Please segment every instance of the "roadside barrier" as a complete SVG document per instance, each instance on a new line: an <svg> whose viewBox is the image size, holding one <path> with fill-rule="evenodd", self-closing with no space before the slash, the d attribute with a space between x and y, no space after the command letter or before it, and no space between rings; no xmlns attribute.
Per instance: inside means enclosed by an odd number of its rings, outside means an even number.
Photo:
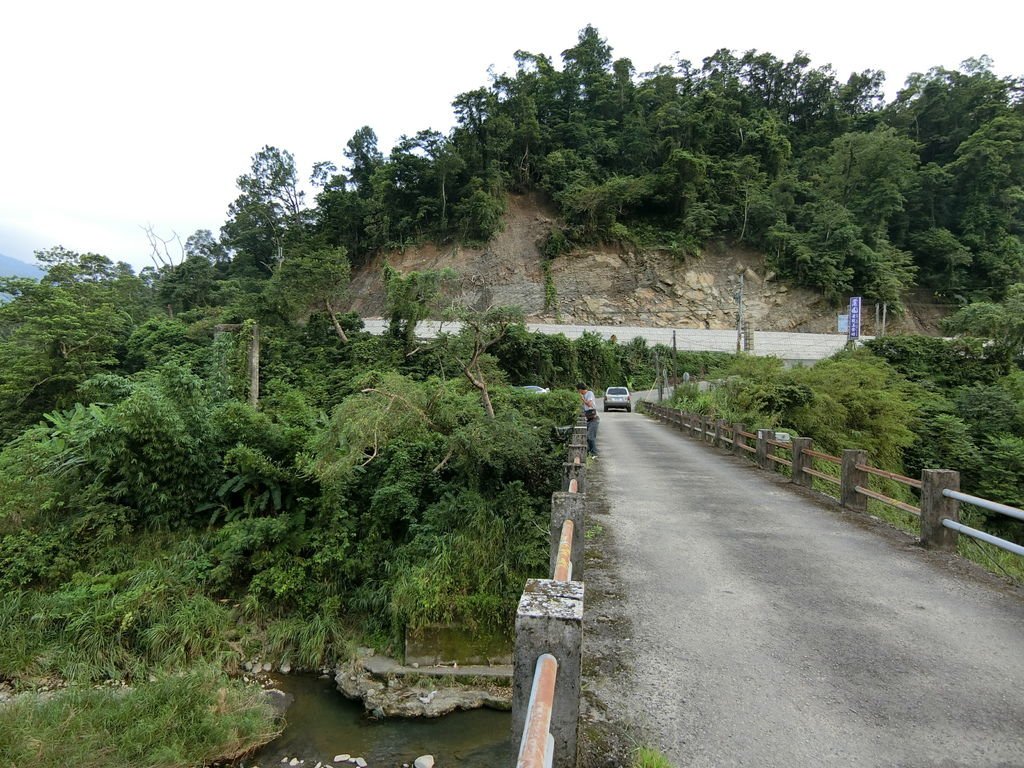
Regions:
<svg viewBox="0 0 1024 768"><path fill-rule="evenodd" d="M516 768L574 768L576 759L582 668L582 626L584 587L582 582L586 495L586 426L583 422L573 429L568 451L569 459L563 466L562 492L553 493L551 506L549 579L528 579L517 610L513 667L512 734L521 736Z"/></svg>
<svg viewBox="0 0 1024 768"><path fill-rule="evenodd" d="M1024 521L1024 510L960 492L960 473L954 470L940 469L924 469L919 480L868 465L866 450L847 449L839 456L814 451L812 438L791 436L767 428L749 432L746 426L645 402L642 406L646 412L690 435L717 448L728 448L734 455L751 455L761 469L788 474L794 484L820 491L837 499L843 508L865 512L869 499L918 517L920 542L924 547L955 552L960 533L1024 557L1024 547L1004 539L962 524L959 520L959 506L961 502ZM913 489L919 496L919 507L906 503L871 487L873 477Z"/></svg>

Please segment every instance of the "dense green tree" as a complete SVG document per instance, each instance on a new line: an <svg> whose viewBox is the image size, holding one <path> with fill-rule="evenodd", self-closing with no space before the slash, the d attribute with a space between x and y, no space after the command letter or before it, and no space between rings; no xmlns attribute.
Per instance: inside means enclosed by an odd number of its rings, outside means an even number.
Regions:
<svg viewBox="0 0 1024 768"><path fill-rule="evenodd" d="M311 311L323 311L330 321L339 340L343 343L348 343L348 338L338 318L338 312L347 295L350 279L350 266L343 248L320 249L307 253L299 252L288 257L278 266L269 285L269 290L282 304L286 314L294 319L306 319Z"/></svg>
<svg viewBox="0 0 1024 768"><path fill-rule="evenodd" d="M403 341L406 354L411 353L415 346L415 326L421 321L436 316L440 309L440 304L446 284L452 280L455 274L448 270L435 270L413 271L402 275L386 264L383 277L386 294L386 314L389 320L391 334Z"/></svg>
<svg viewBox="0 0 1024 768"><path fill-rule="evenodd" d="M1011 356L1017 356L1024 353L1024 283L1016 283L1008 288L1004 302L978 302L964 307L945 321L944 326L948 332L990 339L995 344Z"/></svg>
<svg viewBox="0 0 1024 768"><path fill-rule="evenodd" d="M236 183L240 194L228 207L228 220L221 229L221 241L232 251L236 271L266 276L272 272L276 264L283 258L285 249L302 243L305 236L307 212L304 205L305 192L301 190L297 167L292 153L267 145L252 157L251 172L239 176Z"/></svg>
<svg viewBox="0 0 1024 768"><path fill-rule="evenodd" d="M37 260L48 268L40 282L7 278L0 282L0 292L13 296L12 300L0 306L0 434L7 440L23 427L36 421L49 409L69 407L74 401L77 387L92 375L118 368L122 347L133 328L150 310L145 286L126 265L115 265L104 257L93 254L79 254L60 248L37 252Z"/></svg>

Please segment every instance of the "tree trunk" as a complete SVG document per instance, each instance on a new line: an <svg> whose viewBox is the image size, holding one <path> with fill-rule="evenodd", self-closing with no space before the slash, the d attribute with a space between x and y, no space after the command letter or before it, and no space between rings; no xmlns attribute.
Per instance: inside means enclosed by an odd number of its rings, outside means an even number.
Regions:
<svg viewBox="0 0 1024 768"><path fill-rule="evenodd" d="M493 419L495 416L493 408L486 383L481 374L474 375L471 369L473 365L464 367L463 372L472 385L480 392L482 403L489 418Z"/></svg>
<svg viewBox="0 0 1024 768"><path fill-rule="evenodd" d="M334 327L336 334L343 343L347 344L349 340L338 320L336 314L329 301L325 300L325 307Z"/></svg>

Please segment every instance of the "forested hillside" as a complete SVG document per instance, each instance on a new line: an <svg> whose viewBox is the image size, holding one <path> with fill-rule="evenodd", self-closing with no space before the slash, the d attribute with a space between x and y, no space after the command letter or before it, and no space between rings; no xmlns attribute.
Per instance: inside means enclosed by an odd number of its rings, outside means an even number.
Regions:
<svg viewBox="0 0 1024 768"><path fill-rule="evenodd" d="M765 52L720 50L697 66L684 60L638 75L627 58L616 58L597 30L588 27L563 55L560 69L547 57L519 51L517 72L492 76L490 83L454 98L457 126L447 135L429 129L404 137L385 157L370 126L360 129L346 144L340 173L331 161L314 167L315 205L305 208L292 156L269 146L258 154L222 231L221 246L234 255L234 269L269 275L278 255L316 243L344 248L355 265L380 248L402 248L420 241L486 242L499 226L505 191L542 190L556 203L561 219L549 231L543 251L551 259L578 245L597 241L685 254L698 252L710 237L724 236L763 250L778 273L836 299L855 293L897 305L906 288L915 283L960 301L1002 297L1009 285L1022 279L1022 192L1024 180L1024 106L1019 78L996 78L983 56L954 71L937 68L911 78L891 104L883 101L881 72L867 71L842 77L800 55L787 62Z"/></svg>
<svg viewBox="0 0 1024 768"><path fill-rule="evenodd" d="M1020 373L1024 336L1024 109L1020 80L996 78L983 59L914 77L892 104L883 103L880 72L842 78L800 56L787 63L767 53L719 51L699 66L684 61L639 74L588 26L557 67L549 58L520 51L518 68L454 99L457 124L449 134L422 130L383 154L369 125L348 140L342 157L313 166L314 199L307 201L296 162L287 150L266 146L255 154L219 234L199 230L182 243L153 239L155 266L138 273L99 254L53 248L37 253L42 279L0 278L0 400L0 693L68 685L74 709L108 707L89 686L111 681L132 683L142 700L117 709L124 722L161 735L164 722L200 723L212 713L229 732L175 735L173 748L125 739L109 764L194 765L243 751L271 733L270 714L227 677L255 657L315 668L345 658L357 642L395 651L405 628L438 621L508 630L523 579L546 572L546 507L561 471L559 432L577 413L574 384L651 386L656 370L707 373L730 366L738 399L727 407L822 434L822 446L850 441L876 450L881 467L916 470L927 462L958 463L972 483L1015 502L1024 472L1024 396ZM397 248L493 243L510 194L527 192L554 207L539 233L538 269L549 275L568 255L595 244L688 259L716 238L762 253L777 274L840 304L850 292L897 307L913 284L965 305L949 322L948 332L984 339L883 345L792 375L752 359L650 349L641 341L529 334L517 309L474 300L448 269L380 270L388 334L371 337L350 308L352 273ZM47 725L28 719L37 709L0 706L0 755L10 764L103 766L80 733L66 734L57 700ZM462 321L461 332L427 342L416 337L417 322L436 316ZM514 388L526 384L552 386L542 397Z"/></svg>

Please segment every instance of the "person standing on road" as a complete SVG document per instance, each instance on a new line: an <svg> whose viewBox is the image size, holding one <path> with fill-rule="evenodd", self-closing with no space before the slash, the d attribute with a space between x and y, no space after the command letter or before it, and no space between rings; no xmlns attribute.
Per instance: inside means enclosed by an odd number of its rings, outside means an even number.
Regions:
<svg viewBox="0 0 1024 768"><path fill-rule="evenodd" d="M597 458L598 453L596 444L599 420L596 404L596 399L594 393L589 389L585 383L577 383L577 389L581 397L581 404L587 427L587 437L588 453Z"/></svg>

